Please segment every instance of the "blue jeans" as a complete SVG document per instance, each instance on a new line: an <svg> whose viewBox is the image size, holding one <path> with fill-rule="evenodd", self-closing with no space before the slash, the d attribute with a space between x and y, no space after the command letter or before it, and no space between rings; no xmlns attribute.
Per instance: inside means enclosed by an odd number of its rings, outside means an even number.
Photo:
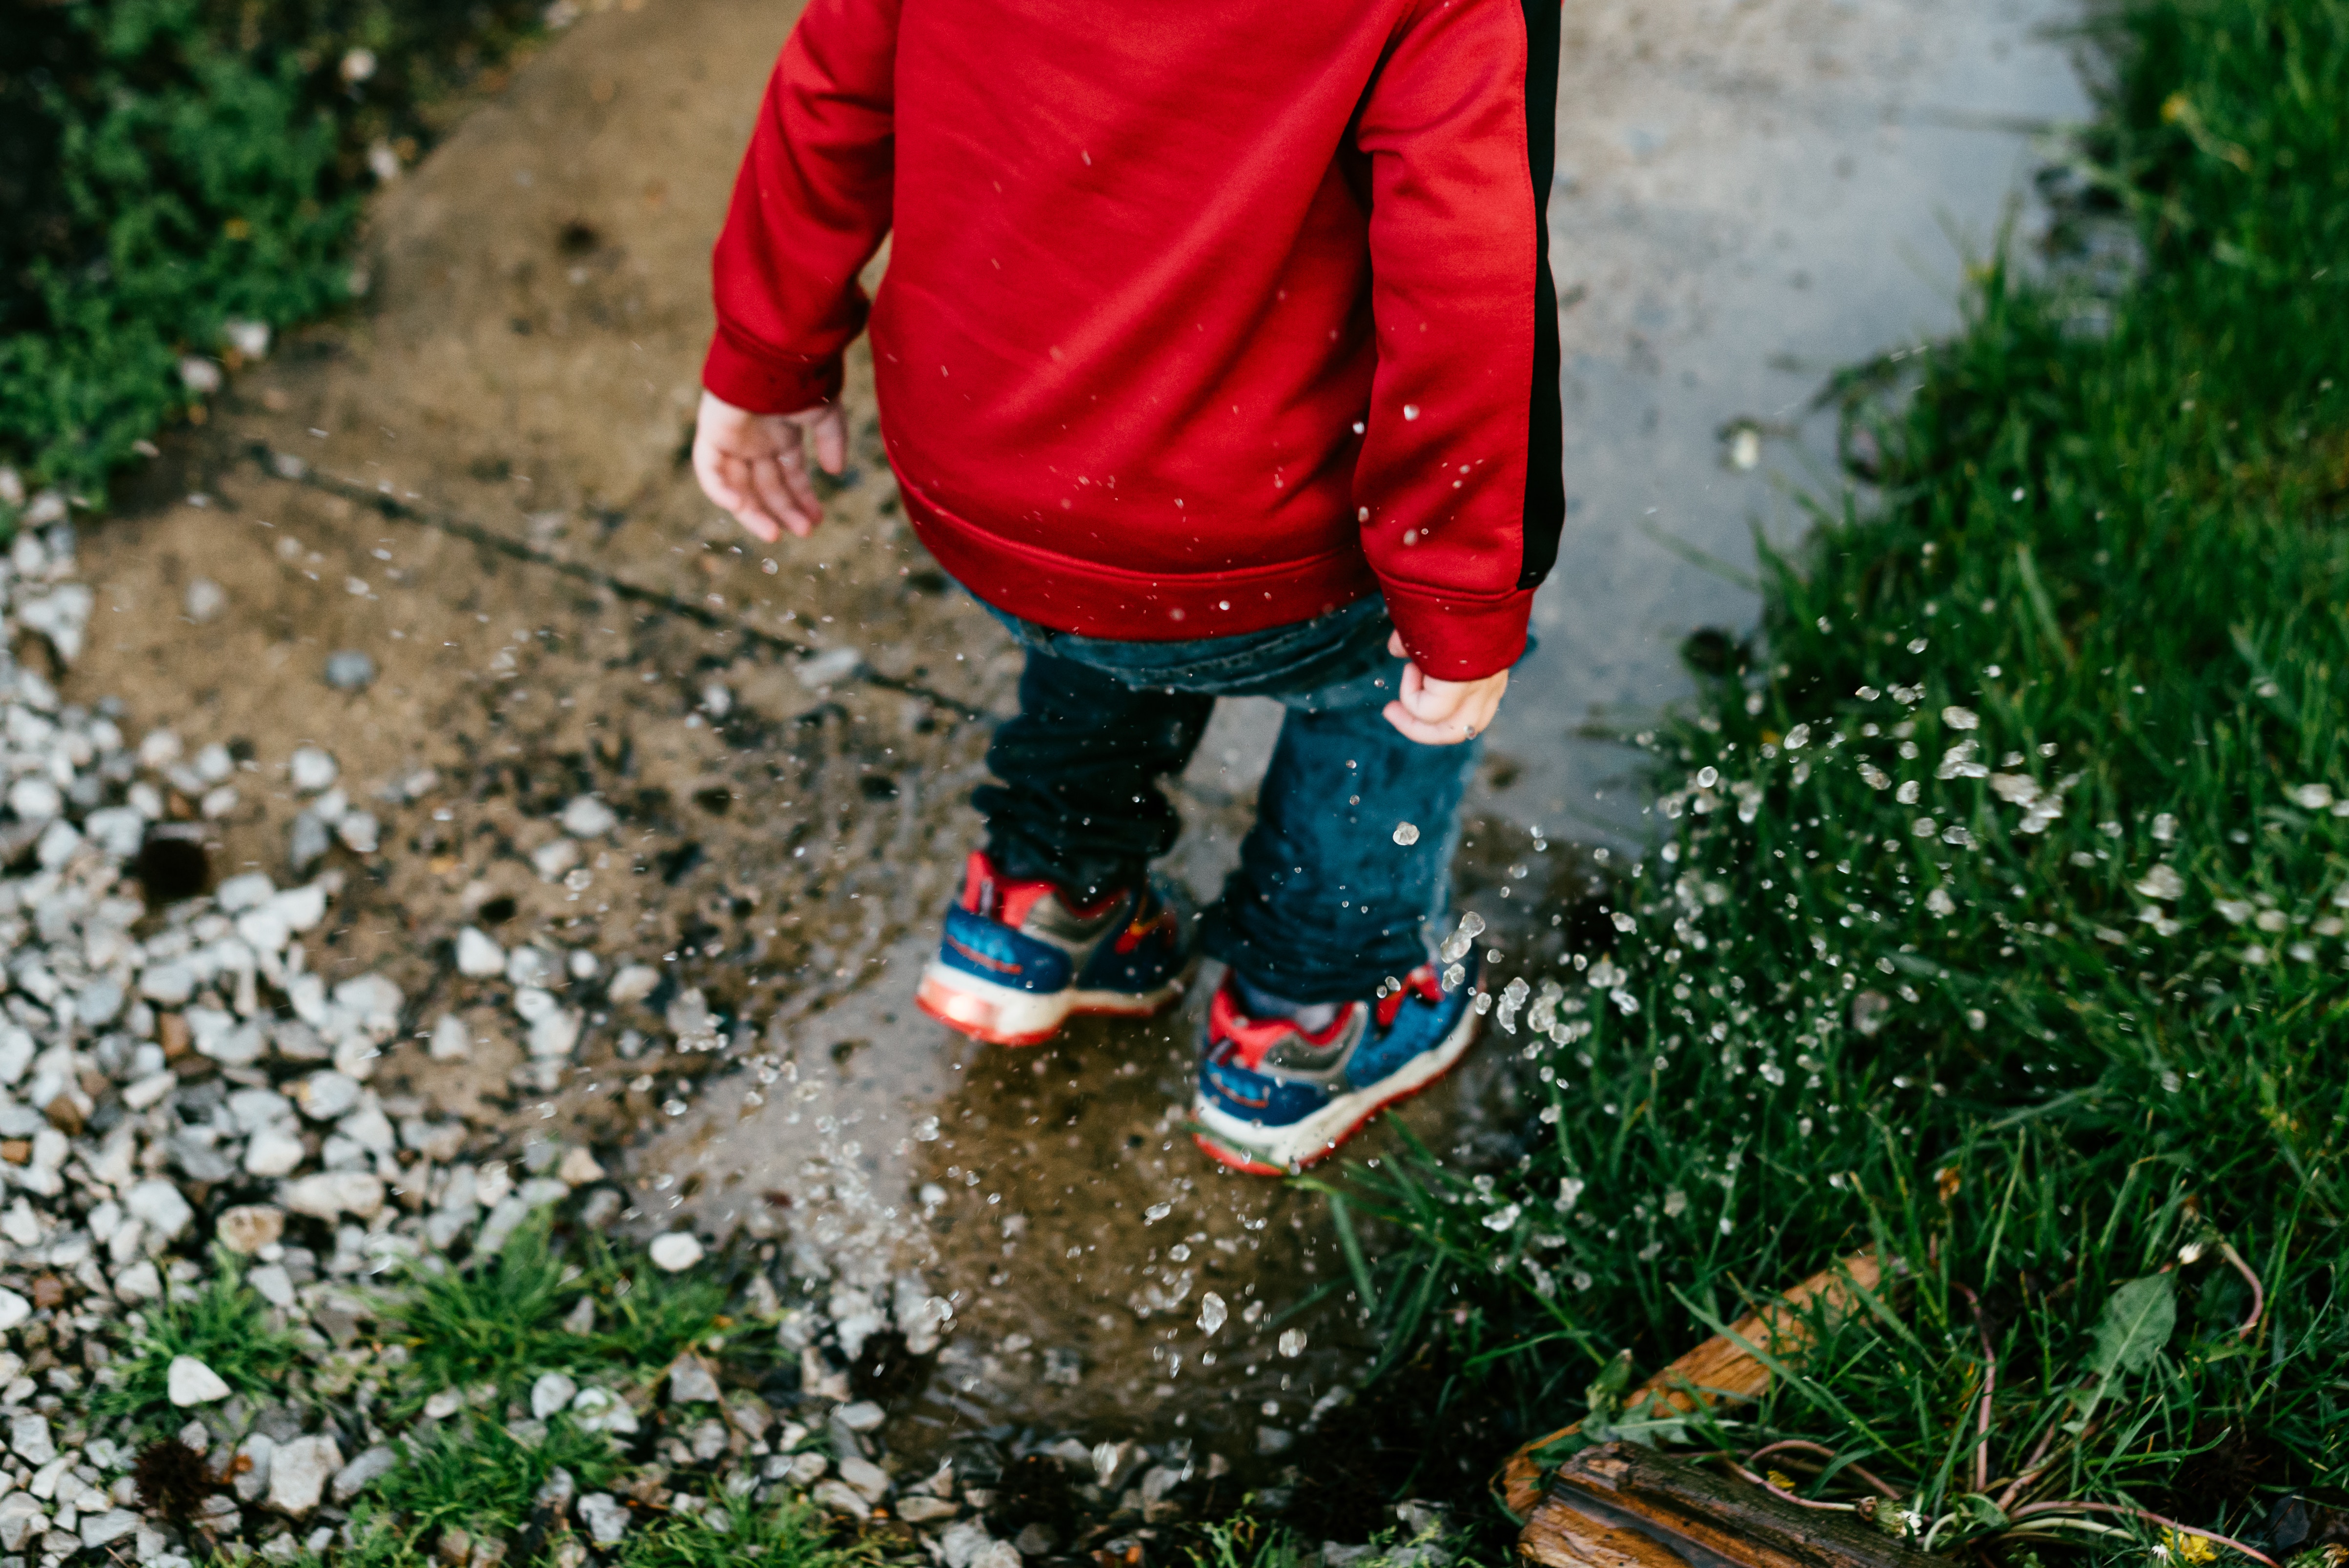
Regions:
<svg viewBox="0 0 2349 1568"><path fill-rule="evenodd" d="M1017 716L998 727L987 760L997 780L975 790L972 802L988 822L989 856L1009 877L1051 880L1082 899L1142 881L1150 860L1174 846L1180 820L1157 782L1188 764L1217 696L1273 696L1288 709L1238 866L1202 923L1201 949L1269 992L1304 1004L1367 998L1385 976L1401 976L1429 957L1424 926L1445 912L1458 806L1478 743L1431 748L1405 739L1381 713L1397 693L1404 662L1386 651L1392 623L1375 595L1314 620L1257 633L1179 643L1120 642L1055 632L990 609L1028 652ZM1403 823L1416 830L1414 842L1397 842Z"/></svg>

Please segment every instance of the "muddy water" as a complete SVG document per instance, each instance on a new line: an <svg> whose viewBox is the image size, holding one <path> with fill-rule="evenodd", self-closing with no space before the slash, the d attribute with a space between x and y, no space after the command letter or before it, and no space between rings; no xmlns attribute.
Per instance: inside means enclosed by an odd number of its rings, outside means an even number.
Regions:
<svg viewBox="0 0 2349 1568"><path fill-rule="evenodd" d="M473 1117L480 1157L535 1139L586 1143L628 1186L634 1228L749 1229L846 1315L899 1293L950 1298L957 1328L926 1385L900 1402L894 1444L1008 1424L1099 1438L1187 1436L1236 1460L1277 1449L1360 1365L1364 1348L1342 1286L1283 1316L1345 1275L1320 1201L1306 1191L1227 1175L1181 1133L1199 1000L1154 1025L1086 1026L1037 1052L981 1051L922 1019L909 995L975 826L962 802L1019 665L995 624L938 580L905 528L874 437L863 351L850 366L859 469L816 540L745 552L676 461L708 326L702 263L785 11L750 0L658 0L581 22L377 206L369 310L303 335L236 383L208 429L148 479L145 505L87 545L100 614L70 695L129 697L131 724L251 744L245 804L217 826L223 865L277 869L293 806L281 769L295 744L326 744L388 822L381 854L335 854L350 889L318 963L334 973L388 965L424 1022L449 1009L474 1023L472 1059L440 1063L405 1045L379 1075L389 1109ZM1801 402L1830 366L1946 321L1953 269L1936 219L1986 234L2024 146L1997 116L2064 114L2077 102L2058 51L2029 31L2047 13L1893 0L1678 1L1570 8L1555 226L1565 318L1572 521L1564 567L1537 606L1546 645L1505 710L1464 879L1508 974L1560 942L1546 913L1585 869L1560 846L1575 831L1637 833L1602 794L1617 762L1566 733L1590 710L1669 697L1671 646L1690 625L1749 619L1751 600L1679 563L1637 531L1643 520L1733 558L1748 517L1795 526L1777 489L1818 439ZM447 944L470 921L501 939L660 968L651 1005L603 1006L598 977L574 989L592 1021L574 1066L527 1064L502 988L455 975ZM1238 702L1223 708L1179 790L1189 832L1168 870L1205 899L1229 866L1278 713ZM1402 1113L1419 1138L1464 1165L1514 1159L1511 1057L1491 1048ZM533 864L564 801L588 790L613 803L622 825L558 877ZM1773 430L1755 469L1723 467L1717 428L1744 416ZM378 661L376 684L348 696L318 680L326 654L349 646ZM444 523L523 542L604 583L488 551ZM719 1025L688 1050L667 1008L697 991ZM225 589L229 611L199 625L180 614L197 576ZM1213 1336L1196 1326L1211 1290L1231 1315ZM840 653L809 667L764 636ZM253 446L302 459L276 469L250 460Z"/></svg>

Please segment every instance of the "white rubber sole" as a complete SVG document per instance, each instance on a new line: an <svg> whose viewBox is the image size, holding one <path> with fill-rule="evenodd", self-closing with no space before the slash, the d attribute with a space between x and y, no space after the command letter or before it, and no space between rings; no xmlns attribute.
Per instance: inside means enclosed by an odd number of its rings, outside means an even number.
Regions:
<svg viewBox="0 0 2349 1568"><path fill-rule="evenodd" d="M1040 1044L1053 1037L1071 1015L1147 1016L1161 1011L1183 995L1179 977L1153 992L1137 994L1105 991L1071 990L1043 994L1002 985L933 960L926 968L915 1000L922 1010L947 1026L986 1043L1017 1047Z"/></svg>
<svg viewBox="0 0 2349 1568"><path fill-rule="evenodd" d="M1195 1138L1204 1151L1226 1165L1255 1174L1285 1175L1324 1160L1385 1107L1419 1092L1454 1066L1475 1040L1480 1016L1471 1005L1444 1041L1385 1080L1336 1099L1306 1119L1285 1127L1272 1128L1246 1120L1200 1098L1194 1105Z"/></svg>

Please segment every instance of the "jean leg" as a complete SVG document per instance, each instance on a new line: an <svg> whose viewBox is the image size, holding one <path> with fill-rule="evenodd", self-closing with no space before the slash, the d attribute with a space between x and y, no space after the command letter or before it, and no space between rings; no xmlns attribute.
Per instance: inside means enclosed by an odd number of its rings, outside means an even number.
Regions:
<svg viewBox="0 0 2349 1568"><path fill-rule="evenodd" d="M1306 1004L1366 998L1384 976L1402 975L1428 959L1424 923L1441 915L1448 900L1454 820L1479 746L1424 747L1400 735L1375 706L1350 705L1324 712L1289 709L1259 795L1257 822L1241 846L1241 862L1205 923L1202 948L1278 995ZM1398 845L1394 832L1405 821L1419 830L1415 842Z"/></svg>
<svg viewBox="0 0 2349 1568"><path fill-rule="evenodd" d="M988 855L1008 876L1049 879L1082 900L1142 881L1149 861L1174 846L1180 819L1157 785L1160 777L1181 770L1195 748L1213 707L1211 696L1130 687L1104 670L1030 648L1019 685L1020 713L999 727L988 753L988 769L999 781L975 789L972 802L988 823Z"/></svg>

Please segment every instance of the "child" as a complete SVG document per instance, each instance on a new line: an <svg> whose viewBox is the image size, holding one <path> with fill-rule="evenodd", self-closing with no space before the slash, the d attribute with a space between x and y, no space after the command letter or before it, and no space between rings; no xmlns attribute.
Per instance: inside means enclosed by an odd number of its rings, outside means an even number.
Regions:
<svg viewBox="0 0 2349 1568"><path fill-rule="evenodd" d="M844 462L841 356L868 315L857 274L887 235L894 246L870 318L885 445L916 534L1028 650L1019 714L998 731L975 804L988 826L918 995L924 1008L964 1033L1009 1046L1042 1042L1073 1012L1149 1015L1174 1000L1187 957L1180 923L1146 872L1178 826L1156 780L1185 767L1217 696L1268 695L1288 709L1238 870L1201 925L1200 949L1228 967L1211 1006L1195 1109L1201 1147L1240 1170L1281 1174L1323 1157L1381 1108L1448 1069L1473 1035L1474 960L1438 972L1424 931L1445 905L1454 817L1475 748L1526 645L1529 598L1553 562L1564 511L1556 311L1546 256L1559 12L1552 0L812 0L781 54L715 253L716 327L693 458L704 490L761 541L810 532L820 516L802 448L833 472Z"/></svg>

